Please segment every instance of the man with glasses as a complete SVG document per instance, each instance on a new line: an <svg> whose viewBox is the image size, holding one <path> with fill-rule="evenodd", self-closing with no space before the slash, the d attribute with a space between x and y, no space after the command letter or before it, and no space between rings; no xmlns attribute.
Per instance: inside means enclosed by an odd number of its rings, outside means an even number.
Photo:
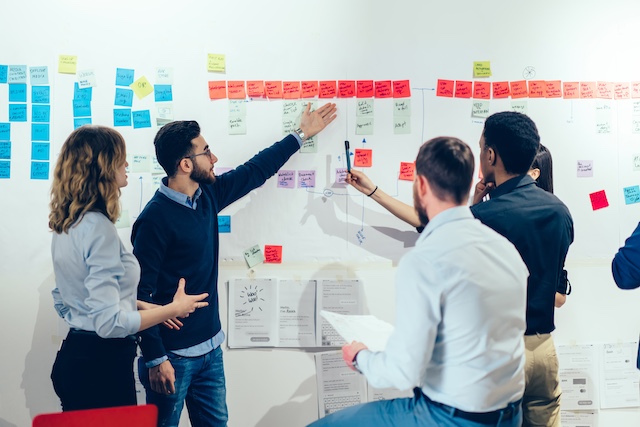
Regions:
<svg viewBox="0 0 640 427"><path fill-rule="evenodd" d="M154 404L159 408L159 426L177 426L185 399L192 426L226 426L228 418L221 345L225 337L221 328L217 288L219 240L218 235L218 213L227 206L261 185L279 170L301 146L303 140L318 133L336 118L336 104L327 104L311 113L309 104L302 115L300 127L282 140L265 149L236 169L216 177L213 168L218 159L211 151L196 121L183 121L171 122L160 129L154 140L157 158L167 175L134 224L132 232L133 250L142 267L137 299L161 305L171 302L179 279L184 277L190 294L209 292L209 306L194 313L181 322L174 320L171 328L155 326L140 334L143 357L139 360L139 377L146 390L147 403Z"/></svg>

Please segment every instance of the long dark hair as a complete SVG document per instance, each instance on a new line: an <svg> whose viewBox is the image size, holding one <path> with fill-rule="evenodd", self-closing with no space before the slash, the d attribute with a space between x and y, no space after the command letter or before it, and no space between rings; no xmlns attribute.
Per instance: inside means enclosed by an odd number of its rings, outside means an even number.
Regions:
<svg viewBox="0 0 640 427"><path fill-rule="evenodd" d="M537 185L544 190L553 194L553 166L551 153L544 145L540 144L538 151L531 166L531 169L539 169L540 174L537 180Z"/></svg>

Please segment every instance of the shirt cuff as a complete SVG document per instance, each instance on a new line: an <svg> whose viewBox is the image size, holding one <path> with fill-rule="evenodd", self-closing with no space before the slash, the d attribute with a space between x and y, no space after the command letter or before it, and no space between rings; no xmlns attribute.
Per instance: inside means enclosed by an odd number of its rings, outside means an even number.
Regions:
<svg viewBox="0 0 640 427"><path fill-rule="evenodd" d="M167 357L166 355L161 357L145 363L145 366L148 368L152 368L159 365L165 361L168 360L168 355Z"/></svg>
<svg viewBox="0 0 640 427"><path fill-rule="evenodd" d="M295 137L298 142L299 146L302 147L303 143L302 139L300 137L297 132L293 131L290 133Z"/></svg>

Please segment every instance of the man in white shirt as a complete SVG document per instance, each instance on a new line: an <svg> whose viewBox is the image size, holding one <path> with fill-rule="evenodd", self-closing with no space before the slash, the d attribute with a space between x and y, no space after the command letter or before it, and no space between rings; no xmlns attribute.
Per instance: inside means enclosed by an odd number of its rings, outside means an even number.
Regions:
<svg viewBox="0 0 640 427"><path fill-rule="evenodd" d="M521 404L524 388L524 345L527 269L518 252L509 241L474 218L467 206L474 170L473 154L467 144L455 138L439 137L426 142L420 149L416 162L416 177L414 183L414 205L423 223L427 225L414 248L401 261L397 270L396 319L395 329L384 352L371 352L363 343L354 342L343 347L343 356L350 367L364 374L371 386L378 388L392 387L403 390L414 388L414 397L373 402L348 408L320 419L312 426L488 426L516 427L522 424Z"/></svg>

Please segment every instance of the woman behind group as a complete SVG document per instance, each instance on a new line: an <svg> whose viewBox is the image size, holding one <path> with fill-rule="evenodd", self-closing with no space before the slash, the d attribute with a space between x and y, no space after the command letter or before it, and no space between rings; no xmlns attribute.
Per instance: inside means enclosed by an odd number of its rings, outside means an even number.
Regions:
<svg viewBox="0 0 640 427"><path fill-rule="evenodd" d="M185 317L197 309L209 304L203 301L209 294L186 295L184 279L180 279L173 302L162 307L138 303L136 299L140 270L137 260L122 244L114 225L120 214L120 189L127 185L125 141L118 132L106 127L88 125L74 130L63 144L55 169L51 195L49 226L54 233L51 246L56 286L52 293L56 310L69 326L70 330L57 355L51 376L56 394L60 397L63 411L137 404L136 399L133 365L137 347L136 332L176 317Z"/></svg>

